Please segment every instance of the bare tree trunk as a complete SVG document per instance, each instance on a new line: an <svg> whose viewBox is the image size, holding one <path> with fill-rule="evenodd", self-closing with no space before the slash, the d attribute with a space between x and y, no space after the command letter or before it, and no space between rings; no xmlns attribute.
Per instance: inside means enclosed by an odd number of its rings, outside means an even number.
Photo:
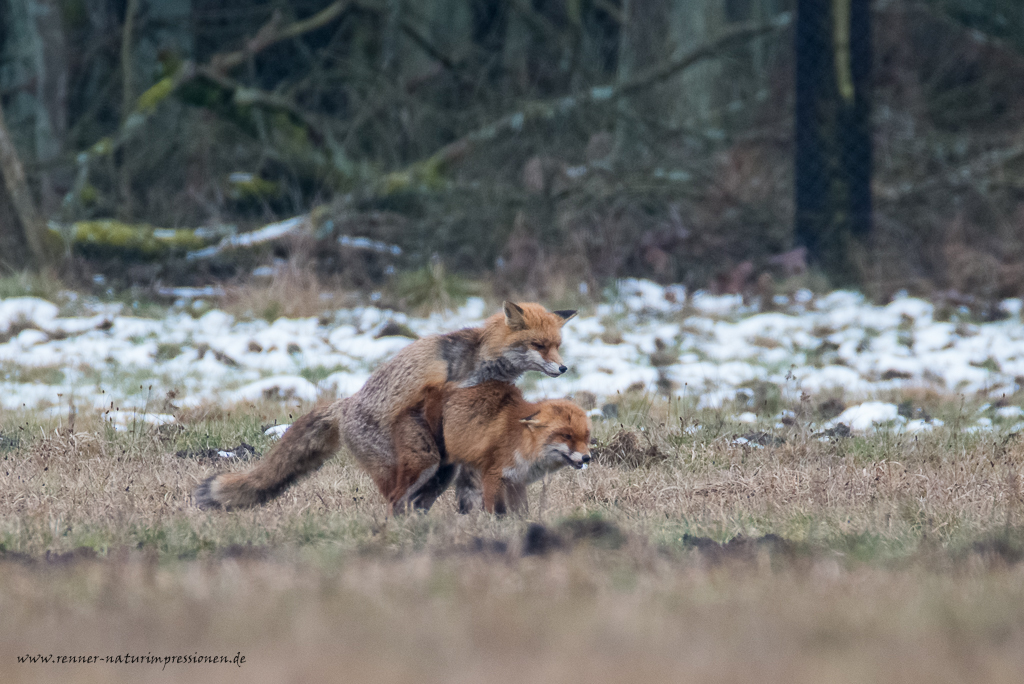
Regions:
<svg viewBox="0 0 1024 684"><path fill-rule="evenodd" d="M138 0L128 0L126 7L126 12L123 26L120 55L122 75L122 99L121 116L122 126L135 107L134 69L134 61L132 57L135 20L138 10Z"/></svg>
<svg viewBox="0 0 1024 684"><path fill-rule="evenodd" d="M68 81L66 46L59 3L55 0L5 0L7 5L7 25L3 27L5 35L3 60L7 66L8 87L22 91L11 103L13 124L19 134L31 140L32 159L39 170L37 174L43 209L48 212L56 208L59 202L53 167L60 157L67 128Z"/></svg>
<svg viewBox="0 0 1024 684"><path fill-rule="evenodd" d="M7 129L2 107L0 105L0 176L3 182L0 186L0 251L0 265L14 270L27 264L38 269L44 265L45 257L42 238L44 227L43 222L38 213L26 180L22 164Z"/></svg>
<svg viewBox="0 0 1024 684"><path fill-rule="evenodd" d="M629 0L622 0L617 63L616 83L620 86L629 79L636 69L636 57L633 42L634 31L633 2ZM622 98L617 104L617 112L613 157L617 161L622 161L632 141L630 103L628 98Z"/></svg>
<svg viewBox="0 0 1024 684"><path fill-rule="evenodd" d="M120 57L122 77L122 96L121 121L123 126L134 111L135 103L134 73L135 69L133 54L135 20L138 12L139 0L128 0L126 7L121 39ZM127 220L131 218L133 211L133 200L131 188L131 169L129 164L122 164L118 171L120 202L118 214ZM125 149L122 154L127 154L129 150Z"/></svg>
<svg viewBox="0 0 1024 684"><path fill-rule="evenodd" d="M36 21L39 40L37 58L37 72L39 80L37 86L36 145L36 161L40 169L38 177L43 211L47 214L57 208L60 201L59 183L54 177L54 166L62 155L68 124L68 83L67 52L60 7L56 0L38 0L37 5L38 14Z"/></svg>

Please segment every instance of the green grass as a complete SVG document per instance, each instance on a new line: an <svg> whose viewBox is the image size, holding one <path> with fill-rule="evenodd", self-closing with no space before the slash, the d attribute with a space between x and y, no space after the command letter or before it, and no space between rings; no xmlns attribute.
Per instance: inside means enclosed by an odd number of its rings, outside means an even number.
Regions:
<svg viewBox="0 0 1024 684"><path fill-rule="evenodd" d="M48 385L58 385L64 381L65 377L64 369L58 366L39 366L33 367L5 362L0 362L0 380L13 383L32 383Z"/></svg>
<svg viewBox="0 0 1024 684"><path fill-rule="evenodd" d="M341 365L332 367L320 366L311 366L303 367L299 372L300 376L313 383L316 384L325 379L335 372L352 370L346 366Z"/></svg>
<svg viewBox="0 0 1024 684"><path fill-rule="evenodd" d="M51 301L58 298L59 292L59 282L54 278L27 271L19 273L0 276L0 299L30 296L43 298Z"/></svg>
<svg viewBox="0 0 1024 684"><path fill-rule="evenodd" d="M400 272L395 278L391 288L395 297L408 310L424 313L452 310L462 305L475 289L470 282L454 274L448 272L440 261L435 261L428 265L416 270Z"/></svg>

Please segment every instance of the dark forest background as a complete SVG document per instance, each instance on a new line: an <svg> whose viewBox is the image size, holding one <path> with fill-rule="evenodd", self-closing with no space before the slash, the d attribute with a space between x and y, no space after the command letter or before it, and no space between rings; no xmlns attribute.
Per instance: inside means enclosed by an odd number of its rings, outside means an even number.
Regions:
<svg viewBox="0 0 1024 684"><path fill-rule="evenodd" d="M237 280L284 259L353 288L373 288L411 274L490 281L497 292L552 299L597 291L618 276L636 276L758 297L796 286L856 285L877 299L904 290L971 306L1024 293L1024 5L1018 0L426 0L292 1L198 0L0 0L0 96L9 146L0 195L0 264L10 272L44 261L62 278L88 284L98 272L139 287ZM864 131L841 119L826 136L865 135L869 153L813 168L795 166L802 126L819 126L797 117L799 64L835 72L834 97L859 102ZM835 174L852 170L870 191L871 213L865 229L838 243L846 259L838 266L796 220L800 167L814 195L848 195ZM268 241L261 251L202 249L225 238L291 217L302 217L286 240ZM801 42L799 20L821 12L820 26ZM845 206L829 210L841 225L849 211ZM17 183L12 150L26 180Z"/></svg>

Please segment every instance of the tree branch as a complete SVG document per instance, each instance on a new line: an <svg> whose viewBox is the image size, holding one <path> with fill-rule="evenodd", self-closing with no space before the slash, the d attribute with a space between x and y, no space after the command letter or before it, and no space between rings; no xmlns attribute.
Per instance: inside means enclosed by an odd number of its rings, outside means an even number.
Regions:
<svg viewBox="0 0 1024 684"><path fill-rule="evenodd" d="M449 71L456 80L462 85L472 85L472 81L463 74L456 62L429 41L429 39L407 20L402 20L401 26L402 31L427 55L436 61Z"/></svg>
<svg viewBox="0 0 1024 684"><path fill-rule="evenodd" d="M668 60L617 84L594 87L582 93L551 100L527 103L517 111L506 115L487 125L477 129L446 145L429 157L414 164L401 171L389 174L383 180L382 191L388 192L403 188L415 182L433 182L442 169L467 154L473 147L507 133L516 133L529 124L566 115L585 105L610 103L661 83L699 62L716 57L730 48L756 37L777 32L789 25L789 15L782 15L778 20L768 24L744 24L725 32L716 39L679 57Z"/></svg>
<svg viewBox="0 0 1024 684"><path fill-rule="evenodd" d="M246 63L250 57L279 42L293 38L323 27L338 17L352 4L351 0L337 0L323 10L307 18L282 27L280 13L276 11L270 21L261 28L242 50L215 55L208 63L208 68L222 74Z"/></svg>
<svg viewBox="0 0 1024 684"><path fill-rule="evenodd" d="M568 45L569 41L563 32L553 24L545 17L534 9L531 3L526 0L512 0L512 4L526 22L537 32L543 35L546 39L550 40L563 47Z"/></svg>
<svg viewBox="0 0 1024 684"><path fill-rule="evenodd" d="M255 104L272 109L278 109L292 114L317 135L323 137L325 133L322 123L311 114L302 109L291 100L285 96L255 88L248 87L241 83L207 67L198 67L197 73L208 78L219 86L232 93L234 103L242 105Z"/></svg>
<svg viewBox="0 0 1024 684"><path fill-rule="evenodd" d="M789 15L782 15L779 20L768 24L743 24L722 34L719 38L675 59L671 59L653 67L622 83L613 96L617 98L645 89L669 79L682 71L699 62L716 57L721 53L736 45L742 44L754 38L779 31L788 26L790 22Z"/></svg>
<svg viewBox="0 0 1024 684"><path fill-rule="evenodd" d="M1024 142L994 150L979 155L966 164L942 172L930 173L926 178L919 180L911 180L888 184L879 183L876 192L879 198L889 201L900 201L907 197L925 192L934 192L941 189L956 189L966 187L974 187L980 192L986 192L989 185L995 182L993 175L1008 164L1024 159Z"/></svg>
<svg viewBox="0 0 1024 684"><path fill-rule="evenodd" d="M132 110L124 114L122 125L114 136L102 139L78 155L79 170L73 187L64 198L63 205L68 212L78 205L77 196L88 181L89 168L94 159L111 154L131 140L157 108L159 104L183 86L200 76L204 76L222 85L228 82L227 72L246 63L252 56L279 42L297 37L326 25L337 18L353 4L353 0L336 0L323 10L305 19L282 26L280 13L276 12L268 22L250 39L242 50L214 55L205 65L198 65L191 61L186 61L173 73L163 78L138 97ZM299 115L305 123L309 118L298 112L294 106L274 98L274 106L280 106ZM266 103L266 98L256 98ZM232 87L233 92L237 92L237 87Z"/></svg>

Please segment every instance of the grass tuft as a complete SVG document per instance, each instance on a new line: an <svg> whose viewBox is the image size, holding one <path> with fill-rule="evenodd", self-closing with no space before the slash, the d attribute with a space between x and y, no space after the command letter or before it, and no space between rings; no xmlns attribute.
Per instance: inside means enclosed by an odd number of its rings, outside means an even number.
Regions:
<svg viewBox="0 0 1024 684"><path fill-rule="evenodd" d="M395 279L393 286L394 295L404 308L420 314L450 311L460 307L474 291L470 283L462 278L447 271L440 260L435 259L429 265L416 270L400 273Z"/></svg>

